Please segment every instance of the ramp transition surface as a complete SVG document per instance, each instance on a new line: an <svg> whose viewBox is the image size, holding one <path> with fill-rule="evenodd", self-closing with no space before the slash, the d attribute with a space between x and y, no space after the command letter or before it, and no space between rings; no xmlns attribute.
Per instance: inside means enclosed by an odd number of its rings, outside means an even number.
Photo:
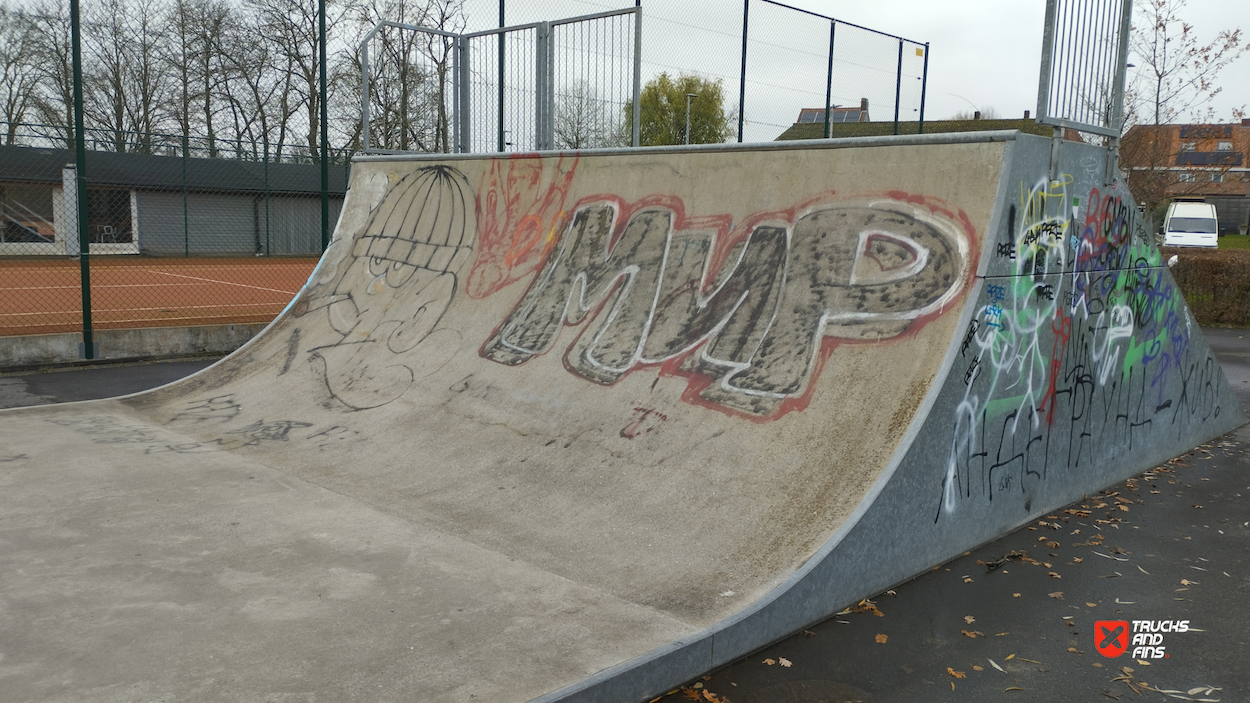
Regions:
<svg viewBox="0 0 1250 703"><path fill-rule="evenodd" d="M302 293L266 332L229 358L186 380L130 398L0 412L0 681L21 700L598 700L643 700L886 588L1056 507L1243 423L1245 418L1122 185L1105 183L1099 149L1065 142L1057 180L1048 180L1050 140L1007 132L851 140L812 145L484 157L359 158L334 242Z"/></svg>

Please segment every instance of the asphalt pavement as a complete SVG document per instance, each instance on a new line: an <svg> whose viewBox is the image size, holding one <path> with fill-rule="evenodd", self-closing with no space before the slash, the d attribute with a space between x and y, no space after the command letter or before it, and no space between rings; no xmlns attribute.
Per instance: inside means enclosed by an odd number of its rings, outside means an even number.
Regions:
<svg viewBox="0 0 1250 703"><path fill-rule="evenodd" d="M1250 701L1250 444L1250 426L1245 426L1135 477L1047 515L1037 521L662 697L666 700L731 701L735 703L820 703L942 701L1174 701ZM213 359L0 374L0 408L117 396L157 387L206 367ZM1208 328L1203 330L1245 410L1250 411L1250 330ZM1124 641L1128 650L1113 659L1097 651L1110 640Z"/></svg>

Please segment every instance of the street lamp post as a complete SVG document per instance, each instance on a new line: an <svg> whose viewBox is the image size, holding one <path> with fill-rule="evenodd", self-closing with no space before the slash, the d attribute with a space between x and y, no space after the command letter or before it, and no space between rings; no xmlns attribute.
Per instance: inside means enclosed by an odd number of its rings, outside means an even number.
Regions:
<svg viewBox="0 0 1250 703"><path fill-rule="evenodd" d="M697 94L691 93L686 93L686 117L685 140L686 146L690 143L689 139L690 121L690 102L692 98L697 97Z"/></svg>

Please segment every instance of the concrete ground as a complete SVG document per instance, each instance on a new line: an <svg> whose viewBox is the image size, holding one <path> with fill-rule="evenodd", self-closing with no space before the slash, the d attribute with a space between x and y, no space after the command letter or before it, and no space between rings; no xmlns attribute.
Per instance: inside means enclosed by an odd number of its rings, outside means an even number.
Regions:
<svg viewBox="0 0 1250 703"><path fill-rule="evenodd" d="M1249 425L1021 529L689 685L668 698L747 703L825 703L858 701L1137 700L1240 701L1250 695L1250 506L1250 429ZM0 407L54 403L132 393L172 381L212 363L204 360L0 375ZM1189 620L1189 632L1162 635L1165 658L1126 654L1112 660L1095 651L1095 620ZM1206 336L1245 409L1250 410L1250 330L1204 329Z"/></svg>

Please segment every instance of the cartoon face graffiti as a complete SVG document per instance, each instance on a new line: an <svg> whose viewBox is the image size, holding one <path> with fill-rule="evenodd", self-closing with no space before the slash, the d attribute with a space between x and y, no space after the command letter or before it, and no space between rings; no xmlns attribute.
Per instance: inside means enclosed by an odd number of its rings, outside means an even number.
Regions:
<svg viewBox="0 0 1250 703"><path fill-rule="evenodd" d="M362 232L354 240L352 252L340 266L341 273L312 291L309 300L296 311L297 316L323 309L338 339L309 351L309 360L333 399L353 410L377 407L402 395L424 367L439 365L446 355L428 347L446 347L447 340L437 337L457 336L453 330L438 330L438 324L454 297L458 286L457 274L471 256L475 230L470 187L462 174L446 165L423 168L397 181L372 213Z"/></svg>

